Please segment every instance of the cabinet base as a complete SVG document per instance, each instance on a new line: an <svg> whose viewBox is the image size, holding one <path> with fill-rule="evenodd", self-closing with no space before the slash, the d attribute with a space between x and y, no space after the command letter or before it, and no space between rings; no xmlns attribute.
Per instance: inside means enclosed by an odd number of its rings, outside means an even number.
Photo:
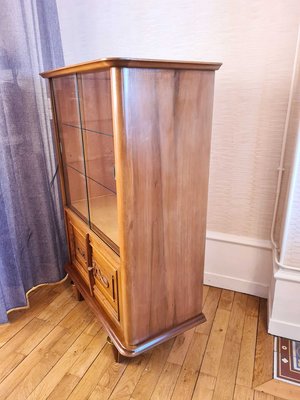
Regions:
<svg viewBox="0 0 300 400"><path fill-rule="evenodd" d="M66 264L65 268L76 287L105 329L112 343L120 356L128 357L130 358L135 357L168 340L199 324L204 323L206 319L203 313L200 314L180 324L173 328L163 332L158 335L147 340L135 346L125 346L123 343L125 342L119 327L113 323L101 306L91 294L89 290L83 282L81 277L74 267L70 264ZM115 354L116 361L119 356Z"/></svg>

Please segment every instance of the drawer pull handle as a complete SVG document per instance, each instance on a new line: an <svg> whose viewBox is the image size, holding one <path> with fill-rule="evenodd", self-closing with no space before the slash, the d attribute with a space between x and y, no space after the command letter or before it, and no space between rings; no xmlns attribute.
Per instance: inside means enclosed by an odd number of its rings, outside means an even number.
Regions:
<svg viewBox="0 0 300 400"><path fill-rule="evenodd" d="M109 282L107 278L105 276L101 275L100 278L102 284L107 288L109 288Z"/></svg>
<svg viewBox="0 0 300 400"><path fill-rule="evenodd" d="M98 265L94 260L92 263L92 266L94 270L94 275L98 277L101 283L105 288L109 288L109 281L106 276L105 276L102 274L100 269Z"/></svg>

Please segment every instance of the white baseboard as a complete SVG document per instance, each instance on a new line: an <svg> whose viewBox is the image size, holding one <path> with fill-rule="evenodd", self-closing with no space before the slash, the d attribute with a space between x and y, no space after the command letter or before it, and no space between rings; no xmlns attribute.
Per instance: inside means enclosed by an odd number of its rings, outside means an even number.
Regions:
<svg viewBox="0 0 300 400"><path fill-rule="evenodd" d="M259 282L253 282L245 280L235 277L218 274L214 273L206 272L204 274L204 283L208 285L218 287L235 291L239 292L253 295L264 298L267 298L268 286Z"/></svg>
<svg viewBox="0 0 300 400"><path fill-rule="evenodd" d="M269 241L255 239L218 232L207 231L204 283L209 285L228 289L253 295L266 298L268 297L268 293L272 270L272 258L271 245Z"/></svg>
<svg viewBox="0 0 300 400"><path fill-rule="evenodd" d="M268 321L268 332L274 335L300 341L300 306L299 308L300 300L300 271L291 271L279 268L275 261L274 264L273 275L271 281L269 294Z"/></svg>
<svg viewBox="0 0 300 400"><path fill-rule="evenodd" d="M276 336L288 338L293 340L300 341L300 324L296 324L271 318L269 320L268 328L268 332Z"/></svg>

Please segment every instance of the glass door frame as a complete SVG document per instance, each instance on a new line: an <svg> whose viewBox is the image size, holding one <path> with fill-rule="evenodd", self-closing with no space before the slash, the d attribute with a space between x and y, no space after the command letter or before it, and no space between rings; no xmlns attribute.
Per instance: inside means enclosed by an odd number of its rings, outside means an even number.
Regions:
<svg viewBox="0 0 300 400"><path fill-rule="evenodd" d="M84 138L84 131L82 123L82 112L80 98L79 86L78 82L81 76L87 73L105 71L110 71L110 69L108 68L97 71L80 72L67 75L49 78L49 82L53 114L54 129L57 141L57 153L59 160L59 164L62 193L64 207L68 207L70 209L83 220L94 233L108 245L119 255L120 251L119 246L102 231L96 225L91 222L90 201L90 196L87 179L87 175L86 156ZM87 211L87 218L72 205L70 198L68 177L66 171L65 172L66 167L63 155L63 143L60 125L63 122L59 120L59 116L54 81L56 79L64 78L66 77L73 77L75 82L76 104L79 126L73 126L80 130L81 144L81 149L83 160L85 187ZM113 130L112 132L113 142L115 141ZM113 108L111 103L111 110L113 114ZM117 189L116 191L116 197L117 195Z"/></svg>

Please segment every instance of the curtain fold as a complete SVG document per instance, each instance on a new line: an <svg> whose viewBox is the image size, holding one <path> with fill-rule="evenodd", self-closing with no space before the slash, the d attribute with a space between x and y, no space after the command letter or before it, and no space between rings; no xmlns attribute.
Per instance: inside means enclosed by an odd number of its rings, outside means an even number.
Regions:
<svg viewBox="0 0 300 400"><path fill-rule="evenodd" d="M48 112L48 102L45 82L37 75L42 71L64 65L56 5L55 0L2 0L0 10L0 322L7 322L7 310L26 305L26 293L33 287L43 283L51 283L61 280L65 275L63 266L67 258L67 251L63 223L62 207L60 202L58 174Z"/></svg>

